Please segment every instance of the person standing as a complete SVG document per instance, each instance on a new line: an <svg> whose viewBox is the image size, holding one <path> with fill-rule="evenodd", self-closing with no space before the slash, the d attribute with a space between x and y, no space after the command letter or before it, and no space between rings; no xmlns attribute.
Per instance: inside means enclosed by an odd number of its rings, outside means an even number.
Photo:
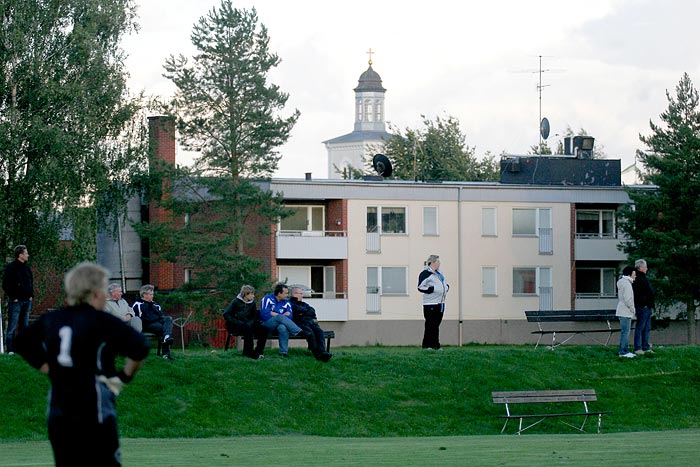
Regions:
<svg viewBox="0 0 700 467"><path fill-rule="evenodd" d="M33 367L48 375L51 383L48 406L48 434L52 447L56 466L65 467L81 465L120 466L121 462L116 414L115 400L125 384L131 381L150 351L145 337L115 317L101 310L105 307L108 272L97 264L84 262L76 266L67 273L64 279L67 307L45 313L16 338L16 351ZM118 355L125 357L124 366L120 371L116 371L114 358Z"/></svg>
<svg viewBox="0 0 700 467"><path fill-rule="evenodd" d="M295 336L304 331L291 320L292 314L292 310L290 302L287 297L289 291L287 285L278 282L272 293L265 295L261 301L260 316L263 325L269 330L277 330L279 337L279 352L281 356L288 357L288 345L289 335Z"/></svg>
<svg viewBox="0 0 700 467"><path fill-rule="evenodd" d="M29 326L29 317L32 307L34 292L34 283L32 271L30 267L27 263L29 256L28 251L25 245L17 245L14 250L14 254L15 260L7 265L4 272L2 286L8 300L8 325L6 335L6 347L9 355L14 354L14 337Z"/></svg>
<svg viewBox="0 0 700 467"><path fill-rule="evenodd" d="M141 318L143 325L143 331L153 333L161 339L162 349L162 358L166 360L174 360L170 353L170 346L173 342L172 334L173 324L172 318L163 314L161 306L154 301L154 285L146 284L139 289L141 300L135 301L132 307L137 317Z"/></svg>
<svg viewBox="0 0 700 467"><path fill-rule="evenodd" d="M629 352L628 348L629 342L629 337L632 319L635 315L635 308L634 304L635 300L633 288L633 284L635 281L636 273L633 267L627 265L622 272L622 277L617 281L618 303L616 310L616 315L620 322L620 339L618 353L619 357L634 358L636 354Z"/></svg>
<svg viewBox="0 0 700 467"><path fill-rule="evenodd" d="M259 314L255 305L255 289L250 285L243 285L240 292L228 306L224 310L223 315L227 331L231 334L242 337L244 342L243 355L255 359L264 359L263 354L267 339L268 329L261 324ZM257 339L257 344L254 351L253 339Z"/></svg>
<svg viewBox="0 0 700 467"><path fill-rule="evenodd" d="M325 344L325 334L323 330L319 325L315 309L307 303L303 301L303 290L299 287L291 287L291 296L290 300L292 307L293 314L292 319L307 335L307 340L309 348L316 359L327 363L332 357L331 353L327 352Z"/></svg>
<svg viewBox="0 0 700 467"><path fill-rule="evenodd" d="M439 328L444 315L446 295L449 289L449 285L445 282L445 278L439 269L441 263L438 255L430 255L425 263L425 268L421 271L418 281L418 291L423 294L423 310L425 321L424 337L422 343L422 348L434 350L439 350L441 347L439 339Z"/></svg>
<svg viewBox="0 0 700 467"><path fill-rule="evenodd" d="M648 279L647 274L648 269L647 262L643 259L639 259L635 261L636 278L633 285L634 295L634 304L637 318L634 336L634 350L635 354L641 355L645 353L653 353L649 341L651 326L652 311L655 305L654 300L654 291Z"/></svg>
<svg viewBox="0 0 700 467"><path fill-rule="evenodd" d="M122 298L122 289L120 285L116 283L113 283L108 286L108 291L109 297L106 302L105 311L123 320L133 328L139 332L142 332L142 320L134 315L134 311L129 305L126 300Z"/></svg>

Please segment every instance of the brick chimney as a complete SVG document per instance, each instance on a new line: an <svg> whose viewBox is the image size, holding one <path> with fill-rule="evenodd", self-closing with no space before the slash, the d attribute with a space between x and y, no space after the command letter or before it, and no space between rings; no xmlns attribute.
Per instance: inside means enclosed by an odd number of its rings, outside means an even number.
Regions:
<svg viewBox="0 0 700 467"><path fill-rule="evenodd" d="M175 160L176 154L175 121L174 117L166 116L154 116L148 117L149 125L149 159L151 163L159 160L170 164L175 165Z"/></svg>

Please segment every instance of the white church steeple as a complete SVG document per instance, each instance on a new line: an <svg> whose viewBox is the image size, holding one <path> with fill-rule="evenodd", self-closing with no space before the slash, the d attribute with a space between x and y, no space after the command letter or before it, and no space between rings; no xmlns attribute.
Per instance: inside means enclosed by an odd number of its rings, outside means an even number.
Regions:
<svg viewBox="0 0 700 467"><path fill-rule="evenodd" d="M353 132L339 137L324 141L328 152L328 177L332 179L344 178L347 174L349 167L364 172L364 161L383 148L383 144L391 135L386 132L385 113L385 94L386 90L382 85L382 80L378 73L372 68L372 56L374 52L370 48L369 53L368 69L361 74L355 91L355 119Z"/></svg>

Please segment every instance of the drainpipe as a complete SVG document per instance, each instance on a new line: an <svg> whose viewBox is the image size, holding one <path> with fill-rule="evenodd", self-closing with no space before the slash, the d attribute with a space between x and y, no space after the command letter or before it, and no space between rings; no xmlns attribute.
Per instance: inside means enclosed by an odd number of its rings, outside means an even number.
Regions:
<svg viewBox="0 0 700 467"><path fill-rule="evenodd" d="M120 273L122 290L127 293L126 287L124 265L124 258L122 236L122 230L121 221L119 213L116 214L117 220L117 227L118 233L117 231L119 253Z"/></svg>
<svg viewBox="0 0 700 467"><path fill-rule="evenodd" d="M463 297L463 292L466 287L461 287L462 283L462 250L461 207L461 187L457 187L458 193L458 240L458 282L457 282L459 289L458 316L459 320L458 329L458 345L461 347L463 343L463 311L462 307Z"/></svg>

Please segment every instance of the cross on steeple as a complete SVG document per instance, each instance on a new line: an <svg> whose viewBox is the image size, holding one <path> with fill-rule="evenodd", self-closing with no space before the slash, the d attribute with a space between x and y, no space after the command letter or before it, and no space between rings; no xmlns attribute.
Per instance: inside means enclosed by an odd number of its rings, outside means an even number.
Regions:
<svg viewBox="0 0 700 467"><path fill-rule="evenodd" d="M371 66L373 62L372 61L372 54L374 53L371 48L370 48L368 52L365 53L369 54L369 58L368 62L369 66Z"/></svg>

